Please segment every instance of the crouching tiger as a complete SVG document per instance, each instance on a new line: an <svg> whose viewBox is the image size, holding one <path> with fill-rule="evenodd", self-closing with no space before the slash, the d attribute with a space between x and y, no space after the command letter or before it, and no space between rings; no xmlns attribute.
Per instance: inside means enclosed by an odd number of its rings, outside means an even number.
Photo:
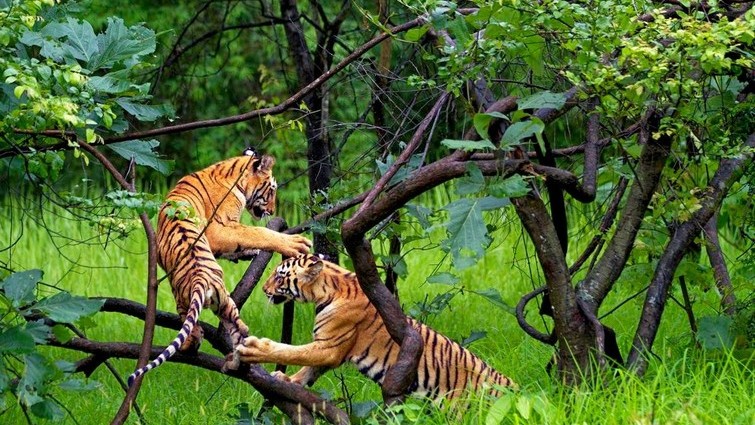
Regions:
<svg viewBox="0 0 755 425"><path fill-rule="evenodd" d="M311 241L299 235L287 235L262 227L248 226L238 223L245 206L255 220L274 213L277 185L272 173L274 159L269 156L258 156L252 149L246 149L244 155L225 160L183 177L169 193L165 204L159 211L157 237L158 262L168 275L176 302L177 311L184 323L178 335L160 355L146 366L135 371L128 380L130 386L135 378L167 361L177 350L193 352L198 349L203 333L197 322L202 308L210 307L230 334L234 346L247 336L248 328L241 320L236 306L224 284L223 271L215 258L235 260L252 257L261 249L278 252L287 257L310 251ZM238 368L239 362L235 353L224 365L225 370Z"/></svg>
<svg viewBox="0 0 755 425"><path fill-rule="evenodd" d="M328 368L334 368L348 361L354 363L362 373L381 385L387 369L396 362L400 346L392 340L382 319L361 288L355 274L316 256L306 254L284 260L267 280L263 288L270 301L277 304L287 300L316 303L316 312L313 342L302 346L292 346L250 336L236 348L242 361L256 363L274 363L305 366L290 377L280 373L275 374L280 378L304 385L310 385ZM466 389L478 390L486 383L496 395L501 387L516 387L512 380L500 374L465 348L421 323L409 318L409 324L419 331L425 347L418 366L417 379L410 388L410 392L434 399L458 397Z"/></svg>

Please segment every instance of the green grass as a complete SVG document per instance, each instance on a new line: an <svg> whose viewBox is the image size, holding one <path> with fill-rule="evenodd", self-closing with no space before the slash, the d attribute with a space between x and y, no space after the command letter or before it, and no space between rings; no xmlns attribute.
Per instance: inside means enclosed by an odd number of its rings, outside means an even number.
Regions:
<svg viewBox="0 0 755 425"><path fill-rule="evenodd" d="M524 335L513 316L472 292L495 287L507 304L514 306L521 295L542 283L529 256L535 252L515 225L502 226L484 260L461 274L465 292L454 297L448 308L426 320L430 326L459 341L477 329L488 333L469 347L487 362L519 383L523 389L492 404L471 394L467 411L460 420L454 413L416 401L400 409L397 423L415 418L423 423L461 423L484 424L497 413L506 412L504 423L603 423L610 424L701 423L747 424L755 422L755 408L752 403L755 386L751 367L727 353L704 353L692 347L685 312L669 303L655 348L661 359L652 360L647 376L640 380L630 373L620 372L602 382L576 389L563 389L544 370L552 350ZM126 239L107 241L81 222L46 212L44 225L16 205L1 206L0 246L9 246L23 230L23 235L13 247L0 253L0 261L17 270L40 268L45 271L44 282L80 295L126 297L143 303L146 298L146 243L141 231L135 231ZM259 409L263 398L247 384L193 367L169 363L147 374L137 402L149 424L233 424L238 405L248 403L253 412ZM96 391L81 393L59 392L58 398L73 413L64 423L97 424L109 422L120 404L124 393L104 366L91 377L102 384ZM427 239L410 244L406 258L409 276L400 281L400 300L405 309L448 290L448 286L427 284L425 278L436 271L447 271L450 261L437 249L422 249ZM320 378L314 390L326 392L339 401L347 398L356 403L380 399L379 388L347 365ZM97 325L85 331L93 340L140 342L143 322L111 313L101 313L94 317ZM259 291L255 291L241 313L253 334L277 339L280 331L281 308L268 304ZM617 331L622 353L627 354L644 298L637 297L603 320ZM309 341L313 316L312 307L298 305L294 333L295 344ZM607 301L604 311L626 299L640 285L623 282ZM222 263L229 286L238 281L246 268L245 264ZM175 305L166 281L159 289L158 308L174 312ZM696 313L706 314L717 301L713 290L696 298ZM83 358L81 354L60 349L44 348L51 358L75 361ZM18 406L0 415L0 423L24 423ZM112 360L120 376L126 378L134 369L134 360ZM157 329L155 345L166 345L175 335L173 330ZM501 224L514 219L504 213L491 218ZM212 312L203 312L202 319L217 324ZM442 228L430 233L432 242L439 242ZM52 237L45 227L65 235ZM218 355L206 343L202 350ZM377 411L373 417L381 418L388 414ZM129 423L137 423L136 415L131 415ZM85 245L73 240L89 240Z"/></svg>

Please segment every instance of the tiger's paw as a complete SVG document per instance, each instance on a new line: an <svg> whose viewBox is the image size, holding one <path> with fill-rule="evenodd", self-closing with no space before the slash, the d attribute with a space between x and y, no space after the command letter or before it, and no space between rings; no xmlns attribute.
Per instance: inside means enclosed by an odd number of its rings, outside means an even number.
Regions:
<svg viewBox="0 0 755 425"><path fill-rule="evenodd" d="M281 371L275 371L270 374L276 379L287 382L292 382L291 378L288 375Z"/></svg>
<svg viewBox="0 0 755 425"><path fill-rule="evenodd" d="M312 246L312 241L300 235L290 235L282 234L283 238L283 245L280 253L285 256L291 257L296 256L300 254L304 254L309 252Z"/></svg>
<svg viewBox="0 0 755 425"><path fill-rule="evenodd" d="M240 356L237 350L233 350L233 351L225 356L225 362L221 368L221 372L225 373L231 370L236 370L239 368L241 361Z"/></svg>
<svg viewBox="0 0 755 425"><path fill-rule="evenodd" d="M235 352L238 352L241 360L246 363L262 363L266 362L267 356L271 349L274 342L266 338L259 338L252 336L243 339L242 344L240 344L236 347Z"/></svg>

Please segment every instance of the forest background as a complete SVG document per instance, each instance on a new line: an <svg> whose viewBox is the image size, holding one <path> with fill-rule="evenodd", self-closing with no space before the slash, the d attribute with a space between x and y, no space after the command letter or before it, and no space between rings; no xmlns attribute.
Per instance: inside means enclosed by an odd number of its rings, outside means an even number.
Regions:
<svg viewBox="0 0 755 425"><path fill-rule="evenodd" d="M754 422L752 360L755 337L752 150L755 143L753 47L755 20L752 2L619 1L461 2L132 1L125 5L93 1L0 0L0 112L1 246L0 417L3 422L150 423L279 421L280 414L305 424L317 416L329 422L384 420L447 423L455 414L416 400L403 404L402 390L411 380L415 335L403 325L403 311L466 345L523 387L494 400L471 394L465 423L750 423ZM248 145L276 157L280 215L295 232L304 231L315 240L315 251L329 254L354 271L403 349L402 365L384 391L347 367L325 375L310 392L276 383L257 367L229 378L217 372L228 347L211 312L203 313L207 340L199 356L178 356L126 392L121 379L170 341L178 327L171 292L154 263L152 225L163 196L180 176L241 152ZM242 315L254 334L277 339L290 337L303 344L311 335L312 309L272 308L253 287L271 256L260 255L251 265L222 262L228 286L243 304ZM295 408L322 401L324 409Z"/></svg>

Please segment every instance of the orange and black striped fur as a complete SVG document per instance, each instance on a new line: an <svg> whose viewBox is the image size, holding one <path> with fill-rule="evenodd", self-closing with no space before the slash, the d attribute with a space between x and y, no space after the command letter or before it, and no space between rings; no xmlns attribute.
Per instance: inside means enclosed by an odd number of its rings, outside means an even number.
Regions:
<svg viewBox="0 0 755 425"><path fill-rule="evenodd" d="M397 361L399 345L392 340L381 317L363 292L354 273L313 255L306 254L284 260L267 280L262 289L274 304L289 300L316 303L316 312L313 342L302 346L293 346L249 336L236 348L242 361L256 363L273 363L305 366L289 378L283 373L276 373L279 378L310 386L327 368L334 368L348 361L353 362L364 375L381 384L387 369ZM510 379L500 374L472 353L455 342L413 319L408 319L410 325L416 328L424 342L424 350L418 366L417 381L410 387L410 392L437 400L456 398L466 389L477 390L487 384L493 394L498 394L500 387L517 387Z"/></svg>
<svg viewBox="0 0 755 425"><path fill-rule="evenodd" d="M245 207L256 220L274 213L277 185L272 173L274 159L269 156L259 156L249 148L243 155L225 160L182 178L167 196L167 200L159 212L157 236L158 262L168 275L176 302L177 311L184 322L179 334L161 354L146 366L135 371L129 378L129 385L139 376L163 363L178 350L191 352L198 349L203 333L197 322L202 308L210 307L230 334L235 347L248 333L248 328L241 320L236 306L224 284L223 271L215 259L222 258L234 260L253 257L260 249L278 252L287 257L310 251L311 241L299 235L287 235L262 227L246 226L238 222ZM224 364L226 369L238 368L238 359L235 355Z"/></svg>

